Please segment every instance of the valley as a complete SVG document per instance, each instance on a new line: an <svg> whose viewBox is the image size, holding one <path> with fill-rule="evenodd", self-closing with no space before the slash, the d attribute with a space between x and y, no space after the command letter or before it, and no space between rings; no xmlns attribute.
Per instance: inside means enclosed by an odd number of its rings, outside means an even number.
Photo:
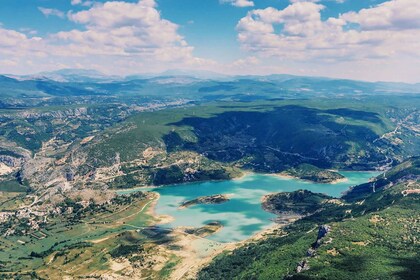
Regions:
<svg viewBox="0 0 420 280"><path fill-rule="evenodd" d="M405 280L417 275L410 267L416 266L415 252L418 245L418 204L419 98L415 85L402 87L407 91L401 91L401 85L277 75L271 76L228 77L218 80L184 76L107 78L100 80L69 74L58 73L44 78L1 76L0 123L0 277L7 279L95 279L105 275L111 279L224 279L284 278L310 279L342 277L347 270L353 277L394 274ZM372 271L353 268L351 262L360 257ZM319 227L331 228L326 237L318 238ZM397 249L396 260L387 257L392 249ZM407 227L399 227L397 221L404 223Z"/></svg>
<svg viewBox="0 0 420 280"><path fill-rule="evenodd" d="M420 0L97 0L0 0L0 280L418 280L420 275Z"/></svg>

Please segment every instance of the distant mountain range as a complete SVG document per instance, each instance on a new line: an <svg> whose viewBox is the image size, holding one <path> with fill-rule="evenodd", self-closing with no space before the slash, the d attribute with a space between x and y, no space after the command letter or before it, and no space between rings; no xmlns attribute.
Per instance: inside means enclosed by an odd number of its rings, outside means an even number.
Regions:
<svg viewBox="0 0 420 280"><path fill-rule="evenodd" d="M108 75L96 70L90 69L70 69L63 69L47 72L41 72L36 74L24 75L0 74L1 75L21 80L46 79L63 82L83 82L95 80L104 80L108 81L115 80L123 80L146 79L161 77L189 77L204 80L224 80L247 79L265 81L282 81L293 80L330 81L355 82L369 84L381 84L384 86L398 86L402 87L406 86L413 87L411 86L420 87L420 83L385 82L380 81L374 82L370 82L347 79L332 78L317 76L302 76L286 74L254 75L228 75L206 70L194 70L172 69L157 73L152 73L134 74L125 76L113 75Z"/></svg>
<svg viewBox="0 0 420 280"><path fill-rule="evenodd" d="M108 75L96 70L90 69L63 69L49 72L42 72L30 75L4 75L6 76L20 80L51 80L59 82L89 82L112 81L134 80L139 79L149 79L159 77L188 77L205 80L212 79L217 80L224 79L228 79L233 76L230 76L210 71L200 70L185 70L173 69L158 73L153 73L135 74L126 76Z"/></svg>
<svg viewBox="0 0 420 280"><path fill-rule="evenodd" d="M18 76L14 75L0 75L0 96L5 98L12 97L29 97L36 98L52 96L118 95L149 95L170 96L175 95L190 99L203 98L211 94L213 100L216 95L220 97L245 95L254 100L262 96L266 98L292 98L311 96L337 96L383 94L420 94L420 83L414 84L386 82L370 82L320 77L311 77L277 74L262 76L254 75L230 76L208 71L169 70L161 73L124 76L115 76L107 75L95 70L69 69L63 69L58 71L48 72L43 72L33 75Z"/></svg>

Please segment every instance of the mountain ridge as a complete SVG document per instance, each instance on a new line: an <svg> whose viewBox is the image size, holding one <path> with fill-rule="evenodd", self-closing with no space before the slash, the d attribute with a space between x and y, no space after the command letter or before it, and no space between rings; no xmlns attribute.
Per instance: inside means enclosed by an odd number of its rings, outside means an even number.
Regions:
<svg viewBox="0 0 420 280"><path fill-rule="evenodd" d="M52 71L45 71L37 73L20 75L12 74L0 74L0 76L6 76L11 78L35 80L44 78L58 81L57 78L62 78L62 81L78 81L78 79L87 78L96 79L97 81L104 80L113 80L118 81L140 79L147 79L161 77L178 77L180 76L206 80L221 80L244 79L264 79L282 81L297 79L317 80L326 82L330 81L353 82L372 84L380 84L384 86L420 86L420 82L416 83L412 83L393 81L369 81L346 78L340 78L324 76L309 76L289 74L277 74L279 73L257 75L247 74L237 75L239 74L224 74L212 71L204 70L174 69L169 69L161 72L153 73L148 73L121 75L106 74L94 69L64 68ZM65 77L70 78L69 80L64 79Z"/></svg>

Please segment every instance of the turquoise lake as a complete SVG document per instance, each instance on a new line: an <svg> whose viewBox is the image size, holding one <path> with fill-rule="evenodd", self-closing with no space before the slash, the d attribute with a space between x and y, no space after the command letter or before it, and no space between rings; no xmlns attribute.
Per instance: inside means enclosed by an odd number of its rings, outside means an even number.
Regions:
<svg viewBox="0 0 420 280"><path fill-rule="evenodd" d="M215 181L185 184L161 187L150 189L159 193L160 197L155 209L157 215L169 215L175 218L172 222L160 226L169 227L187 226L200 227L211 221L220 221L224 227L217 233L206 238L219 242L235 242L245 240L260 231L272 226L275 215L264 211L261 207L261 200L264 195L271 193L295 191L301 189L306 189L313 192L324 193L334 197L338 197L351 186L367 182L372 177L379 175L379 172L339 172L347 178L346 182L334 184L317 184L295 179L282 178L277 176L260 174L249 174L240 179L227 181ZM183 201L215 194L232 194L231 200L223 204L209 205L196 205L183 209L177 209Z"/></svg>

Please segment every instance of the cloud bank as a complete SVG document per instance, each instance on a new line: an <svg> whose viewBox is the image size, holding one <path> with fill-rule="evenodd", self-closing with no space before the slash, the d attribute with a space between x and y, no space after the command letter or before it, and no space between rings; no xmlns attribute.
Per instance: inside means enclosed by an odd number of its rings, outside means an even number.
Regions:
<svg viewBox="0 0 420 280"><path fill-rule="evenodd" d="M147 66L153 71L153 67L159 68L160 65L188 65L192 67L198 67L203 64L212 65L212 61L193 56L193 49L178 32L178 25L161 17L154 0L142 0L136 3L131 3L119 1L113 1L102 3L97 3L88 9L77 12L67 12L67 19L80 25L80 29L60 32L43 37L30 37L17 31L0 28L0 55L13 57L14 61L18 64L30 66L38 63L43 57L45 67L53 69L60 65L64 67L75 67L79 65L88 68L102 67L106 71L110 66L115 70L120 68L122 72L129 70L140 72ZM65 17L64 13L54 9L38 8L46 17L51 15ZM73 0L72 4L77 5L85 3L81 1Z"/></svg>
<svg viewBox="0 0 420 280"><path fill-rule="evenodd" d="M141 0L137 2L111 1L102 3L86 0L70 0L76 11L65 12L52 8L38 7L39 11L47 17L55 16L71 22L75 28L41 36L33 29L10 30L0 25L0 72L25 73L53 70L60 68L92 68L114 74L125 74L160 71L176 68L213 70L231 74L254 74L287 73L307 75L321 75L374 80L381 79L390 80L417 81L420 69L420 0L390 0L378 5L355 11L351 11L332 17L325 17L327 1L307 0L288 0L289 5L283 9L268 7L260 9L250 8L259 3L248 0L218 0L239 7L248 7L236 23L236 34L240 49L231 60L217 61L196 56L193 47L180 32L178 24L162 17L156 2L152 0ZM344 2L340 0L330 0L336 2ZM233 30L235 26L226 26ZM204 36L208 30L202 30ZM216 45L222 49L226 46Z"/></svg>
<svg viewBox="0 0 420 280"><path fill-rule="evenodd" d="M391 0L373 7L363 9L359 11L351 11L335 17L324 18L322 14L326 7L318 1L304 1L292 0L290 5L282 10L271 7L249 11L246 16L240 19L236 27L238 40L242 49L247 53L258 57L274 70L278 64L280 69L284 69L284 65L289 66L285 71L301 74L334 76L338 75L351 78L375 80L379 79L413 81L418 81L415 73L420 73L420 15L420 0Z"/></svg>
<svg viewBox="0 0 420 280"><path fill-rule="evenodd" d="M382 58L409 55L419 59L420 53L420 43L418 39L420 35L420 1L414 0L393 0L372 8L362 10L358 12L351 12L343 14L338 17L331 17L322 21L321 13L325 6L311 2L297 2L280 11L272 7L250 11L237 25L238 39L244 49L251 52L257 53L262 56L277 57L285 59L303 60L314 59L327 61L354 60L369 58Z"/></svg>

